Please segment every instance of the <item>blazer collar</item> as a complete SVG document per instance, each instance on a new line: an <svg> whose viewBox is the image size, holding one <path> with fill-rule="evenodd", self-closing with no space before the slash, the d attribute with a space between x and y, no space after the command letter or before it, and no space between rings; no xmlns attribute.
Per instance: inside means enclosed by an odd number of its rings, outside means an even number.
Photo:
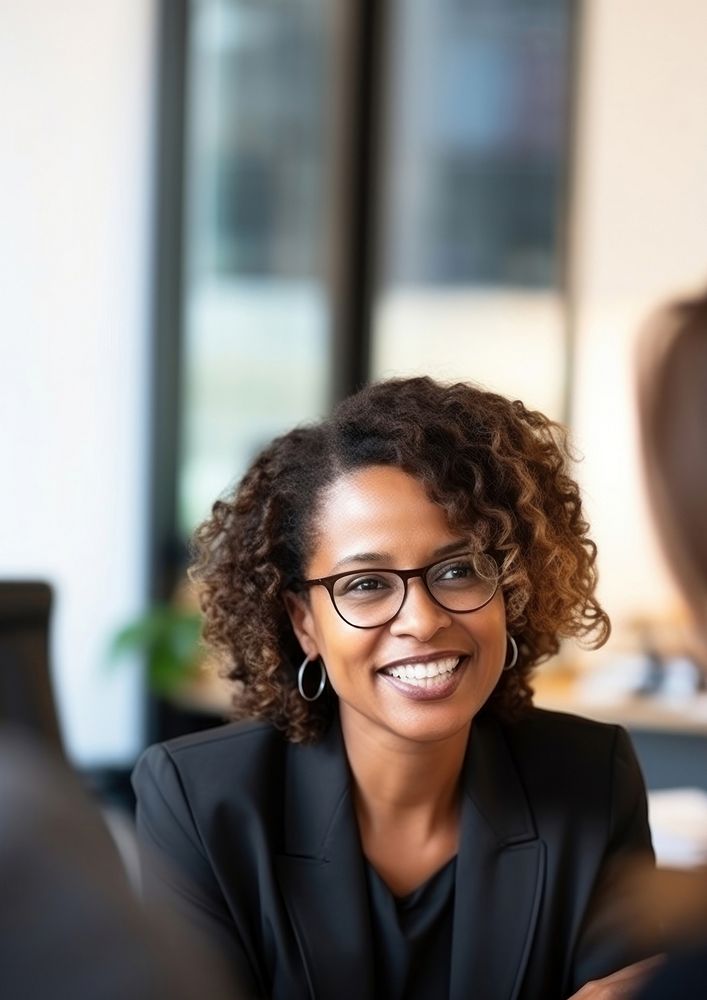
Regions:
<svg viewBox="0 0 707 1000"><path fill-rule="evenodd" d="M482 714L473 721L462 776L463 793L470 799L478 813L485 821L491 834L501 847L533 839L537 836L534 822L525 791L505 737L502 724L491 714Z"/></svg>
<svg viewBox="0 0 707 1000"><path fill-rule="evenodd" d="M522 982L538 914L544 874L544 848L537 838L527 799L501 727L492 717L474 720L462 777L461 837L457 863L450 988L451 1000L477 995L489 1000L515 1000ZM350 778L340 727L336 720L320 744L288 747L285 814L285 853L276 859L279 881L307 971L312 997L336 996L338 1000L366 1000L374 995L372 945L364 863L351 793Z"/></svg>
<svg viewBox="0 0 707 1000"><path fill-rule="evenodd" d="M349 771L338 719L320 743L312 746L292 746L288 748L285 812L285 853L276 860L280 886L295 932L307 975L311 998L335 997L339 1000L368 1000L375 995L371 930L365 870L351 794Z"/></svg>
<svg viewBox="0 0 707 1000"><path fill-rule="evenodd" d="M354 817L350 809L350 775L340 726L337 717L319 743L312 745L292 745L288 747L285 802L286 827L285 838L285 854L311 857L327 861L332 850L338 851L342 821Z"/></svg>
<svg viewBox="0 0 707 1000"><path fill-rule="evenodd" d="M450 1000L462 1000L472 994L489 1000L515 1000L519 993L531 948L541 900L545 870L545 845L538 840L527 798L500 724L491 716L482 716L473 721L462 780L463 785L460 845L457 862L450 988Z"/></svg>

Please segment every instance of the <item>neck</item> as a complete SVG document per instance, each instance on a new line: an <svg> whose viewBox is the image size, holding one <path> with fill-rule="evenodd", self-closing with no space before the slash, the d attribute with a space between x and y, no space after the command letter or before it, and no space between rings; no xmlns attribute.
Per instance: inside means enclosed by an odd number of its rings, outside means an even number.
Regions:
<svg viewBox="0 0 707 1000"><path fill-rule="evenodd" d="M459 783L470 730L470 724L443 740L419 743L374 729L363 718L345 712L341 713L342 732L354 784L354 798L359 819L369 827L397 826L409 821L429 832L457 819Z"/></svg>

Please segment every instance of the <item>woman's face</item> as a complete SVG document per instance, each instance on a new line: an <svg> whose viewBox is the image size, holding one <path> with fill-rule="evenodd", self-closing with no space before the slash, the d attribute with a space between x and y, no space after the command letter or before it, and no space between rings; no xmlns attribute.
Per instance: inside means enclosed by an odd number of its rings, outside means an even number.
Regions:
<svg viewBox="0 0 707 1000"><path fill-rule="evenodd" d="M411 578L402 609L390 623L365 630L346 623L336 611L324 586L312 586L308 599L289 597L288 607L301 646L310 657L322 657L331 684L339 698L342 723L351 722L378 731L421 742L445 739L466 727L496 686L506 657L505 607L500 589L485 607L470 613L449 612L432 601L420 578ZM324 494L316 525L318 539L305 572L308 579L376 567L403 569L416 568L457 553L467 550L469 540L449 526L444 510L430 500L420 482L397 467L371 466L341 477ZM421 663L431 681L420 684L400 676Z"/></svg>

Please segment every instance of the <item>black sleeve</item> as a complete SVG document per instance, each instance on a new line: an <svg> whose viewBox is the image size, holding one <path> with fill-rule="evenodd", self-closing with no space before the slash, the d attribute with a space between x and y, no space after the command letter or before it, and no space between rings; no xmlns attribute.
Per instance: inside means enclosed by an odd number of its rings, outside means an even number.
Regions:
<svg viewBox="0 0 707 1000"><path fill-rule="evenodd" d="M142 890L146 899L168 908L183 917L185 922L198 929L207 942L224 957L233 976L235 999L262 997L253 968L210 865L182 787L178 772L168 751L163 746L153 746L144 753L135 767L132 780L137 799L136 821L141 847Z"/></svg>
<svg viewBox="0 0 707 1000"><path fill-rule="evenodd" d="M574 954L567 994L571 995L587 982L601 978L627 965L647 957L656 950L653 946L633 939L632 931L636 916L635 881L630 878L635 865L653 866L655 860L648 821L645 784L630 739L624 730L617 726L615 732L608 837L603 862L595 883Z"/></svg>
<svg viewBox="0 0 707 1000"><path fill-rule="evenodd" d="M700 1000L704 1000L707 980L707 947L704 943L694 949L672 955L666 962L650 979L638 995L637 1000Z"/></svg>

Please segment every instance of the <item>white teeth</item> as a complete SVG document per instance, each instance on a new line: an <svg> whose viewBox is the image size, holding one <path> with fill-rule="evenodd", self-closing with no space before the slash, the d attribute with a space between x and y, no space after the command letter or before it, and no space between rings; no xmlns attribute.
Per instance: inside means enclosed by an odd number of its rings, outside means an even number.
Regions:
<svg viewBox="0 0 707 1000"><path fill-rule="evenodd" d="M430 682L438 683L442 680L446 680L459 664L461 657L447 657L439 660L422 663L411 663L394 666L383 671L414 686L430 686Z"/></svg>

